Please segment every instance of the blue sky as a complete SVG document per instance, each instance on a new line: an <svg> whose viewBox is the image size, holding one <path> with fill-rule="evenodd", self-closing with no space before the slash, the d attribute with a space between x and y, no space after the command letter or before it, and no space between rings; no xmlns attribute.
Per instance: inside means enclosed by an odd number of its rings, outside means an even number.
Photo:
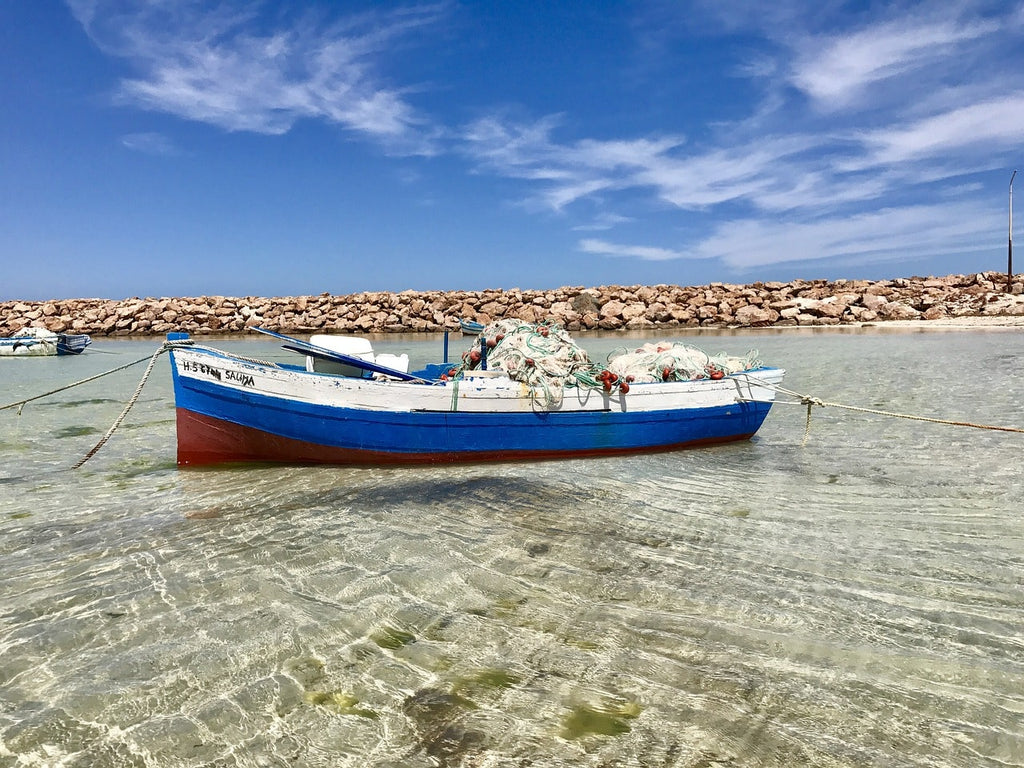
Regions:
<svg viewBox="0 0 1024 768"><path fill-rule="evenodd" d="M270 3L151 0L32 0L0 3L0 298L341 294L362 291L747 282L807 278L883 278L1006 269L1009 178L1024 148L1024 3L960 1L909 3L714 0L609 2Z"/></svg>

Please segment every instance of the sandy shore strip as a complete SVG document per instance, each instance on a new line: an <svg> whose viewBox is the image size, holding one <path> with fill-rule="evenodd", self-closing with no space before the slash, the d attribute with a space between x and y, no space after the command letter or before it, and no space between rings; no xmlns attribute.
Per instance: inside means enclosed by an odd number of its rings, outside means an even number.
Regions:
<svg viewBox="0 0 1024 768"><path fill-rule="evenodd" d="M921 330L967 330L990 329L1015 329L1024 328L1024 316L963 316L961 317L946 317L930 320L887 320L855 324L860 327L872 327Z"/></svg>

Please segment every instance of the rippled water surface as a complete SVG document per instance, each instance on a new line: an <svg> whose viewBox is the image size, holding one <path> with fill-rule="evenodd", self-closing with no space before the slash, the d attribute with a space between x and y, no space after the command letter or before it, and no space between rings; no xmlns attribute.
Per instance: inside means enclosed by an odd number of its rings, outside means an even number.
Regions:
<svg viewBox="0 0 1024 768"><path fill-rule="evenodd" d="M0 766L889 766L1024 766L1024 435L815 407L805 446L805 407L778 404L753 442L643 457L432 468L247 467L177 470L169 371L164 356L126 421L102 450L79 470L70 469L103 435L137 386L142 365L0 415ZM1024 334L1016 332L866 330L706 335L689 339L711 352L759 350L763 359L788 369L786 386L826 401L974 423L1024 427ZM99 341L81 358L0 359L0 406L151 354L158 341ZM375 344L429 363L441 341L390 337ZM257 356L287 359L271 342L244 340L211 343ZM582 340L594 352L640 342L635 336Z"/></svg>

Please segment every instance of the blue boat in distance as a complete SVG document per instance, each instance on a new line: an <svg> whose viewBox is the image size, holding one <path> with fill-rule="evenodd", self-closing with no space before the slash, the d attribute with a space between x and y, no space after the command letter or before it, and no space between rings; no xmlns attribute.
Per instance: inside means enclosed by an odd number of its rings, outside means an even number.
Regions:
<svg viewBox="0 0 1024 768"><path fill-rule="evenodd" d="M465 335L469 335L476 336L483 332L485 327L482 323L475 321L463 319L459 320L461 332Z"/></svg>

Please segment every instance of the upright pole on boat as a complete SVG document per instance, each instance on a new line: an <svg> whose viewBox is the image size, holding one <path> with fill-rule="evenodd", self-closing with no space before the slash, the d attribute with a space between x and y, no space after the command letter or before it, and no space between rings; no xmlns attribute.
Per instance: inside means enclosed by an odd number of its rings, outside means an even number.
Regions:
<svg viewBox="0 0 1024 768"><path fill-rule="evenodd" d="M1012 289L1012 278L1013 274L1012 265L1012 230L1013 226L1012 219L1012 192L1013 180L1018 170L1014 170L1011 176L1009 187L1009 213L1008 256L1007 279L1006 292L1010 293Z"/></svg>

